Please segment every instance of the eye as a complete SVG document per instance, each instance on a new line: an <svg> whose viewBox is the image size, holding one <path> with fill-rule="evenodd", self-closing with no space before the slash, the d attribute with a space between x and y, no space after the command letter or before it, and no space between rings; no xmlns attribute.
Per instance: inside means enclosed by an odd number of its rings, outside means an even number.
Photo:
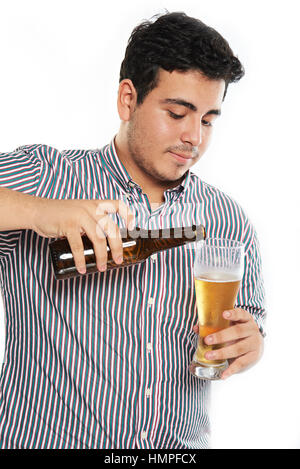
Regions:
<svg viewBox="0 0 300 469"><path fill-rule="evenodd" d="M202 124L205 126L210 127L212 127L212 122L206 121L207 120L202 120Z"/></svg>
<svg viewBox="0 0 300 469"><path fill-rule="evenodd" d="M168 111L168 112L171 118L172 117L174 119L181 119L186 116L182 115L176 114L171 111Z"/></svg>

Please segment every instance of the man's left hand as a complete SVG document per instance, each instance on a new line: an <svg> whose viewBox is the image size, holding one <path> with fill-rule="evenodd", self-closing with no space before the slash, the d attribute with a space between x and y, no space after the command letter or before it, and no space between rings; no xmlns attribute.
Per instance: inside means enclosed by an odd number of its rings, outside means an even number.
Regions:
<svg viewBox="0 0 300 469"><path fill-rule="evenodd" d="M228 368L222 373L222 379L225 379L234 374L243 371L256 363L260 358L263 352L264 341L258 327L250 313L240 308L236 308L231 310L227 310L223 312L223 317L231 321L231 325L227 328L205 337L204 342L208 345L225 344L221 349L206 352L205 358L209 360L224 360L228 359L230 364ZM198 333L199 329L197 325L194 330Z"/></svg>

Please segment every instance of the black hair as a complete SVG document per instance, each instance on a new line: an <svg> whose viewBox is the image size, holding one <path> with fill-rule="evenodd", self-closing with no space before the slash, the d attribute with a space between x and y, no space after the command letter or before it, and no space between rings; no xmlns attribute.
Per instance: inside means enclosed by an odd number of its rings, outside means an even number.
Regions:
<svg viewBox="0 0 300 469"><path fill-rule="evenodd" d="M170 72L175 70L179 71L200 70L208 79L223 79L225 83L225 96L228 84L240 80L244 74L244 69L240 61L233 53L228 43L217 31L195 18L190 17L182 12L175 12L153 17L156 21L147 20L135 27L130 36L120 71L120 82L126 78L131 80L137 91L137 104L141 104L148 93L158 85L159 68Z"/></svg>

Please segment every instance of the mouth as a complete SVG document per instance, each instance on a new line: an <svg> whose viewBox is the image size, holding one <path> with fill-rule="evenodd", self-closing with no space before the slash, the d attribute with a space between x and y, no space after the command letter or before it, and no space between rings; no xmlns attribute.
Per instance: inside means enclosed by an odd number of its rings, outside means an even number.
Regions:
<svg viewBox="0 0 300 469"><path fill-rule="evenodd" d="M169 154L180 163L185 164L193 159L193 156L191 155L185 155L176 153L169 151Z"/></svg>

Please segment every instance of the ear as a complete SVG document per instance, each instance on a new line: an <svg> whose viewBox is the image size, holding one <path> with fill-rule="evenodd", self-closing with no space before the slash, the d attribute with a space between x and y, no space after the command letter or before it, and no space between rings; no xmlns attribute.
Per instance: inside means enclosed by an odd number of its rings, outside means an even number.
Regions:
<svg viewBox="0 0 300 469"><path fill-rule="evenodd" d="M118 95L118 103L117 101L118 112L121 120L125 121L129 121L135 109L137 101L137 93L135 87L130 79L125 79L120 82L119 86Z"/></svg>

